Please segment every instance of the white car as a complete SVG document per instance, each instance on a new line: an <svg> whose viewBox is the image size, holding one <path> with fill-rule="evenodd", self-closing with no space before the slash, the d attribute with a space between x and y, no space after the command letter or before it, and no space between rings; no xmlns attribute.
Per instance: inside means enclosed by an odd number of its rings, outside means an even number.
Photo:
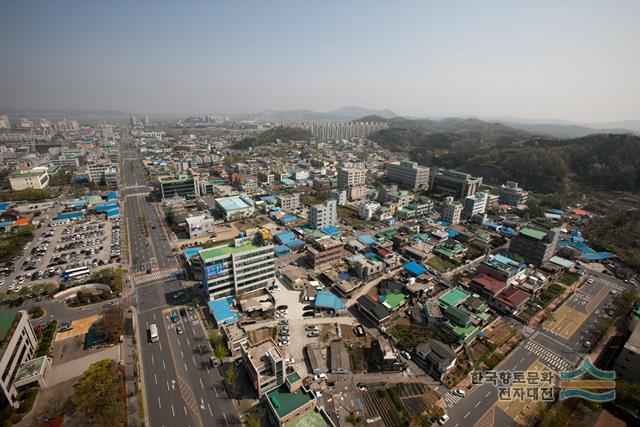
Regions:
<svg viewBox="0 0 640 427"><path fill-rule="evenodd" d="M444 424L449 420L449 416L446 414L445 414L438 420L439 424L443 425Z"/></svg>
<svg viewBox="0 0 640 427"><path fill-rule="evenodd" d="M461 389L457 389L453 391L453 395L454 394L461 397L465 397L466 395L465 391Z"/></svg>
<svg viewBox="0 0 640 427"><path fill-rule="evenodd" d="M411 354L406 351L402 351L400 352L403 357L409 360L411 360Z"/></svg>
<svg viewBox="0 0 640 427"><path fill-rule="evenodd" d="M327 374L325 373L321 373L314 376L314 380L318 381L327 378Z"/></svg>

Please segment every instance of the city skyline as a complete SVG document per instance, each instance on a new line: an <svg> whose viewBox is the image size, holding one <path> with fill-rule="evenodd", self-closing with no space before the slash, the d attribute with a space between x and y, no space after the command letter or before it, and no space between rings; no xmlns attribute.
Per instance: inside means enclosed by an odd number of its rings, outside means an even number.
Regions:
<svg viewBox="0 0 640 427"><path fill-rule="evenodd" d="M20 109L94 109L167 115L185 115L205 113L249 114L268 109L329 111L347 105L392 110L400 115L424 117L470 116L565 120L582 123L640 119L640 56L638 52L640 3L618 0L614 5L595 2L567 2L559 5L548 2L520 5L501 2L480 5L469 1L451 6L424 1L407 5L356 2L323 4L323 8L286 2L276 4L191 2L185 5L170 2L98 3L33 1L6 4L0 22L0 35L12 42L1 45L0 107Z"/></svg>

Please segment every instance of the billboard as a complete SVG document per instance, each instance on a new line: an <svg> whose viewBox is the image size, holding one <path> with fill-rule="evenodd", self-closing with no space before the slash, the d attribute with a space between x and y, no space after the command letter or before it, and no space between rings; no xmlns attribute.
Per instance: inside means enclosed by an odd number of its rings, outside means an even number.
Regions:
<svg viewBox="0 0 640 427"><path fill-rule="evenodd" d="M207 265L205 268L206 275L208 280L209 278L215 277L223 273L225 268L224 263L224 261L220 260L222 261L217 261L215 262L211 265Z"/></svg>

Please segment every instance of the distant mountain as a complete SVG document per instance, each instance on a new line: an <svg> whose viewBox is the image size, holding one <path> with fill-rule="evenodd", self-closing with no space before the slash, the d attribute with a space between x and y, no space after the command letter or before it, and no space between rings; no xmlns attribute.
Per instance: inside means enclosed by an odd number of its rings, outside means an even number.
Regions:
<svg viewBox="0 0 640 427"><path fill-rule="evenodd" d="M606 127L600 128L595 128L574 124L566 124L540 123L534 124L513 122L509 121L502 121L502 123L511 127L527 131L528 132L556 137L563 138L575 138L594 134L609 133L614 134L637 133L632 130L621 128L610 128Z"/></svg>
<svg viewBox="0 0 640 427"><path fill-rule="evenodd" d="M265 110L254 115L257 120L276 122L311 121L348 121L357 119L366 116L379 116L386 119L398 117L393 111L387 109L383 110L376 110L359 107L347 106L328 112L321 112L304 109L287 111Z"/></svg>

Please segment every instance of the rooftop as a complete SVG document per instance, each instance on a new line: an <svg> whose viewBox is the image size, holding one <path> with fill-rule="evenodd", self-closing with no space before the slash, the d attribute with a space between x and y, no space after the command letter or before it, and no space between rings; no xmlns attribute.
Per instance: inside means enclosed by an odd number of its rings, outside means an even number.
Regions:
<svg viewBox="0 0 640 427"><path fill-rule="evenodd" d="M206 260L211 259L222 256L246 252L259 248L261 246L251 243L249 243L242 246L229 246L231 245L215 247L207 249L202 250L199 252L201 257Z"/></svg>
<svg viewBox="0 0 640 427"><path fill-rule="evenodd" d="M460 288L457 287L452 289L438 299L438 302L448 306L454 306L467 299L470 295L469 293Z"/></svg>
<svg viewBox="0 0 640 427"><path fill-rule="evenodd" d="M286 427L327 427L330 425L319 411L309 411L304 414L296 418L290 422L286 423Z"/></svg>
<svg viewBox="0 0 640 427"><path fill-rule="evenodd" d="M217 204L222 207L226 211L230 211L249 208L252 206L251 200L245 197L235 196L226 197L220 198L215 199Z"/></svg>
<svg viewBox="0 0 640 427"><path fill-rule="evenodd" d="M547 234L547 232L541 230L533 229L535 228L524 227L526 228L522 228L519 232L520 234L537 240L541 240L545 238Z"/></svg>
<svg viewBox="0 0 640 427"><path fill-rule="evenodd" d="M21 381L33 377L41 372L43 364L44 364L48 356L41 356L41 357L25 362L20 368L16 377L14 381Z"/></svg>
<svg viewBox="0 0 640 427"><path fill-rule="evenodd" d="M279 418L283 418L293 412L305 405L313 399L313 396L311 392L305 391L305 389L301 388L294 392L290 392L288 388L284 385L281 386L267 393L268 398L276 412Z"/></svg>
<svg viewBox="0 0 640 427"><path fill-rule="evenodd" d="M331 292L323 290L316 293L315 307L334 309L335 310L342 309L346 309L346 305L341 299Z"/></svg>

